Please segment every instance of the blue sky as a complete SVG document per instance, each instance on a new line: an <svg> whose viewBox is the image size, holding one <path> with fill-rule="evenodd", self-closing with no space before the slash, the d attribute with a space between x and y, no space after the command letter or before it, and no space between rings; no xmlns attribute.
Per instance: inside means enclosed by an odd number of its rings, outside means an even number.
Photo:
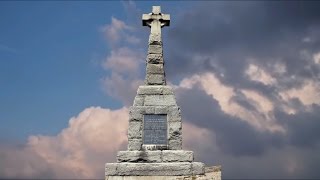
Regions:
<svg viewBox="0 0 320 180"><path fill-rule="evenodd" d="M22 2L12 2L7 1L1 2L0 13L1 28L0 33L0 83L1 87L0 102L1 109L0 118L2 125L0 129L2 139L13 138L24 139L31 134L46 134L50 135L58 133L62 128L66 126L69 119L87 106L100 106L114 109L122 106L121 102L107 95L103 91L99 80L109 72L100 67L100 63L110 50L106 41L99 29L105 24L109 24L112 17L123 19L129 16L124 7L125 2L116 1L106 2L92 2L82 1L78 2L60 1L40 2L36 1ZM146 12L150 11L151 4L160 4L157 2L137 2L137 6ZM184 3L159 3L166 4L164 9L172 10L175 5L184 6Z"/></svg>
<svg viewBox="0 0 320 180"><path fill-rule="evenodd" d="M138 85L143 85L149 28L141 26L141 14L151 12L152 5L161 5L162 12L171 14L170 27L165 27L162 31L163 35L165 67L167 82L174 87L177 102L182 111L183 127L183 148L194 151L196 159L209 165L222 165L223 178L320 178L318 168L320 164L320 32L320 3L316 1L244 1L101 1L0 1L0 158L0 178L103 178L105 162L114 162L117 150L125 150L127 143L128 109L132 104Z"/></svg>

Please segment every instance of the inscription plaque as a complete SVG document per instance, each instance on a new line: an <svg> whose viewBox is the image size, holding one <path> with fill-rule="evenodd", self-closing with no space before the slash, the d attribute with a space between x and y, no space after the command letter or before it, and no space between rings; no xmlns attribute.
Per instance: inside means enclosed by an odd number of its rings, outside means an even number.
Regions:
<svg viewBox="0 0 320 180"><path fill-rule="evenodd" d="M144 116L144 120L143 139L143 144L149 144L166 145L167 143L167 115L151 114L145 114Z"/></svg>

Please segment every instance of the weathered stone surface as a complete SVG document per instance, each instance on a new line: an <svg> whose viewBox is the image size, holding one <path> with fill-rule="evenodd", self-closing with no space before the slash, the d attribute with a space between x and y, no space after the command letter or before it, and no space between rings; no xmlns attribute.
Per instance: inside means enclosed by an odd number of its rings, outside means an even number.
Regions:
<svg viewBox="0 0 320 180"><path fill-rule="evenodd" d="M137 150L138 151L142 150L142 139L128 139L128 150L131 151Z"/></svg>
<svg viewBox="0 0 320 180"><path fill-rule="evenodd" d="M162 161L165 162L192 162L194 158L193 153L192 151L176 150L163 150L162 153Z"/></svg>
<svg viewBox="0 0 320 180"><path fill-rule="evenodd" d="M117 161L120 162L150 162L161 162L161 156L162 152L160 151L119 151L117 155Z"/></svg>
<svg viewBox="0 0 320 180"><path fill-rule="evenodd" d="M149 145L143 144L142 146L142 150L147 151L153 151L160 150L164 150L168 149L168 146L166 145Z"/></svg>
<svg viewBox="0 0 320 180"><path fill-rule="evenodd" d="M168 26L170 25L170 14L163 14L162 12L161 16L162 14L162 19L166 21L167 22L163 25Z"/></svg>
<svg viewBox="0 0 320 180"><path fill-rule="evenodd" d="M179 106L172 106L168 108L168 121L172 122L177 121L181 121L181 117L180 108Z"/></svg>
<svg viewBox="0 0 320 180"><path fill-rule="evenodd" d="M180 108L179 106L173 106L175 107L171 107L168 112L169 115L173 118L180 118L181 117L181 113Z"/></svg>
<svg viewBox="0 0 320 180"><path fill-rule="evenodd" d="M148 52L150 54L162 54L163 50L162 49L162 45L149 45Z"/></svg>
<svg viewBox="0 0 320 180"><path fill-rule="evenodd" d="M154 64L162 64L164 63L163 56L162 54L148 54L146 59L147 61L147 63Z"/></svg>
<svg viewBox="0 0 320 180"><path fill-rule="evenodd" d="M133 106L143 106L144 102L144 97L142 96L137 95L134 100Z"/></svg>
<svg viewBox="0 0 320 180"><path fill-rule="evenodd" d="M182 126L180 121L176 121L174 122L170 122L168 123L169 133L168 140L169 138L169 149L181 149L182 143Z"/></svg>
<svg viewBox="0 0 320 180"><path fill-rule="evenodd" d="M206 177L210 177L213 180L221 180L221 174L222 168L221 170L221 165L217 166L205 167L205 173Z"/></svg>
<svg viewBox="0 0 320 180"><path fill-rule="evenodd" d="M163 64L147 64L146 71L148 74L164 74L164 71Z"/></svg>
<svg viewBox="0 0 320 180"><path fill-rule="evenodd" d="M155 114L167 114L168 112L168 108L171 106L156 106L155 109Z"/></svg>
<svg viewBox="0 0 320 180"><path fill-rule="evenodd" d="M182 176L106 176L106 179L104 180L221 180L221 172L217 172L213 173L207 173L204 175L200 175Z"/></svg>
<svg viewBox="0 0 320 180"><path fill-rule="evenodd" d="M143 119L143 114L137 113L130 113L129 116L129 121L142 121Z"/></svg>
<svg viewBox="0 0 320 180"><path fill-rule="evenodd" d="M175 96L173 95L149 95L151 96L146 96L145 98L144 105L147 106L169 106L176 105L176 103Z"/></svg>
<svg viewBox="0 0 320 180"><path fill-rule="evenodd" d="M140 121L129 121L128 136L129 139L135 139L142 138L142 122Z"/></svg>
<svg viewBox="0 0 320 180"><path fill-rule="evenodd" d="M145 114L154 114L155 112L155 107L153 106L144 106L145 108Z"/></svg>
<svg viewBox="0 0 320 180"><path fill-rule="evenodd" d="M141 113L141 115L144 111L145 110L143 106L130 106L129 109L129 113Z"/></svg>
<svg viewBox="0 0 320 180"><path fill-rule="evenodd" d="M105 175L118 175L117 172L117 166L115 164L117 163L106 163L105 166Z"/></svg>
<svg viewBox="0 0 320 180"><path fill-rule="evenodd" d="M171 122L176 121L181 121L182 118L180 117L174 117L176 118L169 116L168 117L168 121L173 121Z"/></svg>
<svg viewBox="0 0 320 180"><path fill-rule="evenodd" d="M156 149L152 151L148 150L138 151L119 151L117 155L117 161L120 162L134 162L138 163L147 162L151 163L152 162L192 162L193 160L193 152L191 151L177 150L165 150L161 151Z"/></svg>
<svg viewBox="0 0 320 180"><path fill-rule="evenodd" d="M146 77L146 84L151 85L165 85L165 78L164 74L147 74Z"/></svg>
<svg viewBox="0 0 320 180"><path fill-rule="evenodd" d="M220 172L222 170L221 165L217 165L219 166L215 166L205 167L205 171L206 173L211 172Z"/></svg>
<svg viewBox="0 0 320 180"><path fill-rule="evenodd" d="M201 162L193 162L191 163L192 165L192 174L195 175L205 174L205 164Z"/></svg>
<svg viewBox="0 0 320 180"><path fill-rule="evenodd" d="M187 162L181 162L177 163L110 163L106 164L106 175L118 175L123 176L127 175L140 176L147 176L151 175L156 176L162 176L183 175L192 175L191 163Z"/></svg>
<svg viewBox="0 0 320 180"><path fill-rule="evenodd" d="M143 120L143 116L145 109L143 106L131 106L129 109L129 121L141 121Z"/></svg>
<svg viewBox="0 0 320 180"><path fill-rule="evenodd" d="M180 136L171 136L168 142L170 148L175 148L173 147L171 146L176 146L175 149L180 150L178 149L182 149L182 135L178 135Z"/></svg>
<svg viewBox="0 0 320 180"><path fill-rule="evenodd" d="M105 180L221 180L221 171L221 166L214 166L212 167L205 167L207 170L207 168L212 169L220 169L216 171L205 171L205 174L203 175L197 175L179 176L106 176Z"/></svg>
<svg viewBox="0 0 320 180"><path fill-rule="evenodd" d="M170 137L173 136L181 136L182 134L182 123L178 121L174 121L176 122L168 122L169 131L169 135Z"/></svg>
<svg viewBox="0 0 320 180"><path fill-rule="evenodd" d="M152 45L162 45L161 34L150 34L149 39L149 44Z"/></svg>
<svg viewBox="0 0 320 180"><path fill-rule="evenodd" d="M171 140L168 141L168 146L170 150L181 150L182 148L182 138L179 139Z"/></svg>
<svg viewBox="0 0 320 180"><path fill-rule="evenodd" d="M138 91L137 89L137 94L140 95L172 95L174 94L173 91L172 87L168 86L160 85L155 85L151 86L139 86Z"/></svg>

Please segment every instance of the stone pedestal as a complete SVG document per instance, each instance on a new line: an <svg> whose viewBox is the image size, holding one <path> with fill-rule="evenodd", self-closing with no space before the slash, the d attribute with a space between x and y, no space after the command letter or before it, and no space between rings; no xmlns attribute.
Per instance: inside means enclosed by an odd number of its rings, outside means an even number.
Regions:
<svg viewBox="0 0 320 180"><path fill-rule="evenodd" d="M106 174L108 177L113 176L188 176L205 175L205 165L200 162L193 162L194 158L193 152L182 150L182 126L180 108L177 106L175 97L172 89L170 86L162 85L143 85L138 88L134 103L130 108L129 115L128 142L128 151L119 151L117 155L117 163L106 163ZM153 119L145 119L151 115ZM160 120L156 118L161 117ZM160 123L156 121L162 121Z"/></svg>
<svg viewBox="0 0 320 180"><path fill-rule="evenodd" d="M173 175L159 176L155 175L143 176L118 176L120 175L114 176L106 176L106 179L104 180L221 180L221 167L219 166L212 166L214 167L209 167L205 168L205 174L203 175L181 175L177 176Z"/></svg>

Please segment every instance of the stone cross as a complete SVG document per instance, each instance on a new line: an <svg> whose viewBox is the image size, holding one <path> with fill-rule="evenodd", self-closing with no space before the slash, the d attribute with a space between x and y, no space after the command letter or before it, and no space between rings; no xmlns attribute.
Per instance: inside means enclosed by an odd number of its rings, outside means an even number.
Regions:
<svg viewBox="0 0 320 180"><path fill-rule="evenodd" d="M162 14L161 11L161 7L159 6L153 6L152 9L152 13L147 14L143 14L142 18L143 26L147 26L151 27L151 34L161 34L161 28L164 26L169 26L170 22L170 15L168 14Z"/></svg>
<svg viewBox="0 0 320 180"><path fill-rule="evenodd" d="M162 15L160 6L153 6L152 9L152 13L142 15L142 22L143 26L147 26L151 28L150 37L149 35L148 53L147 60L146 75L145 84L148 85L166 85L165 73L164 70L163 49L161 35L161 28L165 26L169 26L170 22L170 15L168 14L163 14Z"/></svg>

